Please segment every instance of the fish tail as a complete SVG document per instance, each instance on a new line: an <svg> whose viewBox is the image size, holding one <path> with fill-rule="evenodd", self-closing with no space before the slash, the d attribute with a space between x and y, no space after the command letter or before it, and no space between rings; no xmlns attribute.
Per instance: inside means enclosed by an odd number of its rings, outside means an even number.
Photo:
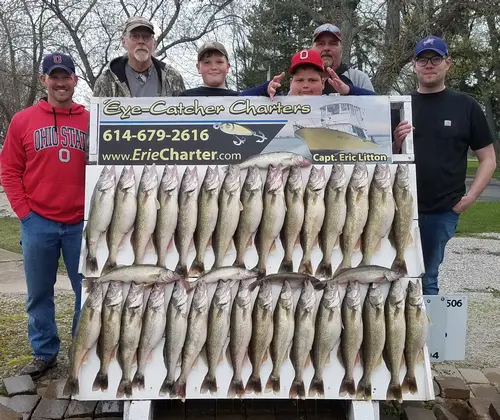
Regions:
<svg viewBox="0 0 500 420"><path fill-rule="evenodd" d="M98 266L97 259L96 257L92 257L88 255L87 254L86 262L86 266L90 273L96 273L98 270Z"/></svg>
<svg viewBox="0 0 500 420"><path fill-rule="evenodd" d="M406 374L403 381L402 386L402 391L404 392L408 392L408 391L412 394L417 394L418 392L418 388L415 376Z"/></svg>
<svg viewBox="0 0 500 420"><path fill-rule="evenodd" d="M279 376L275 376L271 374L266 384L265 389L265 393L273 391L275 394L279 394L280 390L280 378Z"/></svg>
<svg viewBox="0 0 500 420"><path fill-rule="evenodd" d="M92 390L95 391L101 390L103 391L107 391L108 387L108 373L99 371L97 374L93 384Z"/></svg>
<svg viewBox="0 0 500 420"><path fill-rule="evenodd" d="M233 262L233 267L239 268L246 269L246 266L244 262L240 262L236 259L234 263Z"/></svg>
<svg viewBox="0 0 500 420"><path fill-rule="evenodd" d="M175 272L180 275L186 278L188 277L188 273L186 265L185 265L178 263L175 269Z"/></svg>
<svg viewBox="0 0 500 420"><path fill-rule="evenodd" d="M229 386L228 391L228 397L230 398L234 398L234 396L238 396L240 399L244 395L245 391L241 378L235 378L234 375Z"/></svg>
<svg viewBox="0 0 500 420"><path fill-rule="evenodd" d="M301 399L305 399L305 386L303 380L299 380L295 379L290 387L289 396L290 399L295 399L298 397Z"/></svg>
<svg viewBox="0 0 500 420"><path fill-rule="evenodd" d="M65 386L63 390L63 396L70 396L79 394L79 382L78 378L74 378L70 376L67 380Z"/></svg>
<svg viewBox="0 0 500 420"><path fill-rule="evenodd" d="M391 381L389 384L388 389L386 395L386 400L388 401L395 400L402 401L402 388L400 383Z"/></svg>
<svg viewBox="0 0 500 420"><path fill-rule="evenodd" d="M185 382L181 382L178 380L174 383L173 387L173 391L171 394L171 396L179 397L180 398L184 401L186 397L186 384Z"/></svg>
<svg viewBox="0 0 500 420"><path fill-rule="evenodd" d="M315 273L315 277L320 278L328 279L332 278L333 273L332 272L332 264L322 260L319 264L317 268Z"/></svg>
<svg viewBox="0 0 500 420"><path fill-rule="evenodd" d="M116 394L117 398L123 397L125 395L129 399L132 395L132 385L130 380L127 380L122 377L119 384Z"/></svg>
<svg viewBox="0 0 500 420"><path fill-rule="evenodd" d="M255 377L251 375L248 380L245 389L245 393L250 393L254 392L258 395L262 394L262 386L260 377Z"/></svg>
<svg viewBox="0 0 500 420"><path fill-rule="evenodd" d="M311 261L310 260L305 260L301 261L298 271L298 273L301 273L311 275L313 274L312 265Z"/></svg>
<svg viewBox="0 0 500 420"><path fill-rule="evenodd" d="M370 381L364 378L364 375L359 382L356 391L356 398L358 399L362 399L371 400L372 398L371 391L372 387Z"/></svg>
<svg viewBox="0 0 500 420"><path fill-rule="evenodd" d="M339 389L339 396L344 396L347 394L354 396L356 394L355 383L353 378L348 378L344 376Z"/></svg>
<svg viewBox="0 0 500 420"><path fill-rule="evenodd" d="M172 393L174 382L166 378L163 383L161 387L159 392L159 396L164 396L168 394L172 394Z"/></svg>
<svg viewBox="0 0 500 420"><path fill-rule="evenodd" d="M146 389L145 388L145 379L143 374L138 371L137 371L134 376L134 377L132 381L132 387L137 388L140 390Z"/></svg>
<svg viewBox="0 0 500 420"><path fill-rule="evenodd" d="M324 383L322 378L314 376L311 381L308 394L309 397L315 397L313 396L319 395L320 397L324 397L325 392L324 391Z"/></svg>
<svg viewBox="0 0 500 420"><path fill-rule="evenodd" d="M217 382L215 377L211 376L207 373L201 385L200 391L202 394L206 394L209 390L212 395L213 395L217 393Z"/></svg>
<svg viewBox="0 0 500 420"><path fill-rule="evenodd" d="M408 273L408 271L405 259L403 258L399 258L397 255L393 262L391 268L392 270L397 271L405 275L409 274Z"/></svg>
<svg viewBox="0 0 500 420"><path fill-rule="evenodd" d="M199 275L205 271L204 261L198 261L195 259L192 264L189 270L189 277L199 277Z"/></svg>
<svg viewBox="0 0 500 420"><path fill-rule="evenodd" d="M278 273L289 273L293 272L293 261L285 258L283 258L283 259L279 267Z"/></svg>

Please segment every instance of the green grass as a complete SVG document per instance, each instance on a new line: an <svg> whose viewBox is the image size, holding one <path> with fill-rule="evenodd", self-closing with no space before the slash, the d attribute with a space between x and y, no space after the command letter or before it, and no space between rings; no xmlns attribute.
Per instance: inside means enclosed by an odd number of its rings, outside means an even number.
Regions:
<svg viewBox="0 0 500 420"><path fill-rule="evenodd" d="M470 177L474 177L478 167L478 161L475 159L470 159L469 161L468 159L467 170L467 176ZM493 173L493 178L498 179L500 179L500 170L498 169Z"/></svg>
<svg viewBox="0 0 500 420"><path fill-rule="evenodd" d="M476 202L460 216L456 234L458 236L470 236L476 234L488 232L500 232L500 202Z"/></svg>
<svg viewBox="0 0 500 420"><path fill-rule="evenodd" d="M16 218L12 218L6 217L4 218L0 218L0 249L4 249L13 252L21 254L22 250L20 244L20 221ZM62 257L62 255L59 260L59 271L63 273L67 273Z"/></svg>

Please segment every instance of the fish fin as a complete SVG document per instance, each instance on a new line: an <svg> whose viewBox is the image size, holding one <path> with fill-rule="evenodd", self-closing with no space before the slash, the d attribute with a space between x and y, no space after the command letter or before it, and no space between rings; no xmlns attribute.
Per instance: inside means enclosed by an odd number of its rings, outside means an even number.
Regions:
<svg viewBox="0 0 500 420"><path fill-rule="evenodd" d="M93 274L98 272L98 265L97 258L88 256L87 254L86 263L86 267L88 272Z"/></svg>
<svg viewBox="0 0 500 420"><path fill-rule="evenodd" d="M321 279L327 279L331 278L333 274L332 271L332 267L331 263L326 262L322 260L317 267L315 273L315 277Z"/></svg>
<svg viewBox="0 0 500 420"><path fill-rule="evenodd" d="M161 207L160 203L157 198L155 201L156 210L159 210Z"/></svg>
<svg viewBox="0 0 500 420"><path fill-rule="evenodd" d="M131 387L141 390L145 389L145 379L143 374L139 373L139 371L136 371L136 372L132 381Z"/></svg>
<svg viewBox="0 0 500 420"><path fill-rule="evenodd" d="M84 365L88 363L88 353L89 353L87 350L82 360L82 363L80 364Z"/></svg>
<svg viewBox="0 0 500 420"><path fill-rule="evenodd" d="M337 238L334 245L334 249L340 248L342 238L342 234L340 234Z"/></svg>
<svg viewBox="0 0 500 420"><path fill-rule="evenodd" d="M196 260L194 260L189 270L189 277L199 277L205 270L204 262L203 261L199 262Z"/></svg>
<svg viewBox="0 0 500 420"><path fill-rule="evenodd" d="M227 393L228 398L234 398L236 395L240 398L244 397L245 391L242 380L241 379L237 379L233 376L230 383L228 390L228 395Z"/></svg>
<svg viewBox="0 0 500 420"><path fill-rule="evenodd" d="M303 380L300 380L294 379L290 387L289 394L289 398L292 399L300 398L301 399L305 399L305 388Z"/></svg>
<svg viewBox="0 0 500 420"><path fill-rule="evenodd" d="M333 274L332 278L336 277L339 274L344 270L352 267L351 266L351 265L346 263L343 259Z"/></svg>
<svg viewBox="0 0 500 420"><path fill-rule="evenodd" d="M304 261L303 259L300 264L298 269L298 273L301 273L311 275L313 274L312 264L310 260Z"/></svg>
<svg viewBox="0 0 500 420"><path fill-rule="evenodd" d="M271 371L271 373L265 387L265 392L268 393L272 391L276 394L279 394L280 390L280 377L278 376L273 376Z"/></svg>
<svg viewBox="0 0 500 420"><path fill-rule="evenodd" d="M270 351L269 346L264 353L263 360L262 359L262 364L268 362L266 361L270 360Z"/></svg>
<svg viewBox="0 0 500 420"><path fill-rule="evenodd" d="M433 324L430 317L429 317L427 313L426 312L427 321L429 326L433 325Z"/></svg>
<svg viewBox="0 0 500 420"><path fill-rule="evenodd" d="M425 360L424 355L423 349L420 349L417 357L417 363L424 363Z"/></svg>
<svg viewBox="0 0 500 420"><path fill-rule="evenodd" d="M312 379L309 387L308 396L311 398L315 396L319 396L324 399L324 383L322 378L315 375Z"/></svg>
<svg viewBox="0 0 500 420"><path fill-rule="evenodd" d="M304 366L307 367L311 365L312 363L311 357L311 353L309 352L306 359L305 364Z"/></svg>
<svg viewBox="0 0 500 420"><path fill-rule="evenodd" d="M228 337L227 337L223 347L223 351L221 353L219 358L218 365L223 364L225 356L226 356L227 359L227 350L229 347L229 345L230 337L228 333Z"/></svg>
<svg viewBox="0 0 500 420"><path fill-rule="evenodd" d="M229 345L228 345L225 351L225 353L226 359L229 365L232 366L232 361L230 352L230 348Z"/></svg>
<svg viewBox="0 0 500 420"><path fill-rule="evenodd" d="M92 389L93 391L97 391L101 390L105 392L107 391L108 387L108 374L104 372L99 371L97 374L93 384Z"/></svg>
<svg viewBox="0 0 500 420"><path fill-rule="evenodd" d="M337 352L337 357L339 361L339 362L344 369L345 367L342 354L341 347L342 346L339 346Z"/></svg>
<svg viewBox="0 0 500 420"><path fill-rule="evenodd" d="M72 378L70 375L67 380L65 385L63 389L63 396L70 396L79 394L79 382L78 378Z"/></svg>
<svg viewBox="0 0 500 420"><path fill-rule="evenodd" d="M207 373L202 383L200 389L200 393L205 395L208 391L209 392L214 396L217 392L217 383L216 378L211 376Z"/></svg>
<svg viewBox="0 0 500 420"><path fill-rule="evenodd" d="M130 381L129 380L125 380L122 375L119 385L117 389L116 396L118 398L125 396L129 399L132 395L132 386Z"/></svg>
<svg viewBox="0 0 500 420"><path fill-rule="evenodd" d="M386 394L386 400L389 401L395 400L402 401L402 389L401 385L397 382L390 381Z"/></svg>
<svg viewBox="0 0 500 420"><path fill-rule="evenodd" d="M292 273L293 271L293 261L291 260L286 260L284 257L279 267L278 273Z"/></svg>
<svg viewBox="0 0 500 420"><path fill-rule="evenodd" d="M170 393L171 397L178 397L182 399L182 401L185 401L186 395L186 384L185 382L181 382L180 383L179 378L174 384L172 388L171 395Z"/></svg>
<svg viewBox="0 0 500 420"><path fill-rule="evenodd" d="M111 262L108 257L101 271L101 276L102 276L108 273L114 269L115 267L116 269L116 262Z"/></svg>
<svg viewBox="0 0 500 420"><path fill-rule="evenodd" d="M365 382L365 378L364 375L363 375L358 383L356 390L355 397L356 395L356 399L364 399L365 395L366 386Z"/></svg>
<svg viewBox="0 0 500 420"><path fill-rule="evenodd" d="M206 344L204 344L195 362L196 364L200 362L200 359L208 368L208 360ZM195 366L194 364L193 366Z"/></svg>
<svg viewBox="0 0 500 420"><path fill-rule="evenodd" d="M245 393L248 394L255 392L256 395L261 395L262 393L262 389L261 378L259 377L254 377L252 374L248 379L247 383L245 387Z"/></svg>
<svg viewBox="0 0 500 420"><path fill-rule="evenodd" d="M407 240L406 247L409 247L413 245L414 241L413 236L411 232L409 232L408 235Z"/></svg>
<svg viewBox="0 0 500 420"><path fill-rule="evenodd" d="M250 235L249 239L246 246L247 250L249 248L252 248L253 244L253 235Z"/></svg>
<svg viewBox="0 0 500 420"><path fill-rule="evenodd" d="M229 253L234 249L235 249L235 246L234 241L235 240L231 239L226 250L225 256Z"/></svg>
<svg viewBox="0 0 500 420"><path fill-rule="evenodd" d="M388 237L387 237L392 247L396 247L395 243L396 243L395 239L395 235L394 228L391 228L388 234Z"/></svg>
<svg viewBox="0 0 500 420"><path fill-rule="evenodd" d="M408 273L406 262L403 256L403 259L400 259L396 256L391 266L391 269L395 271L399 272L405 275L409 274Z"/></svg>
<svg viewBox="0 0 500 420"><path fill-rule="evenodd" d="M174 239L172 238L169 242L168 246L167 247L167 252L173 251L172 250L174 247Z"/></svg>
<svg viewBox="0 0 500 420"><path fill-rule="evenodd" d="M417 394L418 392L418 388L415 376L410 376L409 377L408 372L404 378L402 385L402 392L406 393L409 392L413 395Z"/></svg>
<svg viewBox="0 0 500 420"><path fill-rule="evenodd" d="M380 239L377 244L375 248L375 252L379 252L382 246L382 239Z"/></svg>
<svg viewBox="0 0 500 420"><path fill-rule="evenodd" d="M375 365L375 367L377 367L384 364L384 359L382 355L383 354L381 354L377 361Z"/></svg>
<svg viewBox="0 0 500 420"><path fill-rule="evenodd" d="M238 203L239 201L239 210L242 211L243 209L243 205L241 201L239 199Z"/></svg>
<svg viewBox="0 0 500 420"><path fill-rule="evenodd" d="M400 369L406 366L406 362L404 354L403 353L400 364Z"/></svg>
<svg viewBox="0 0 500 420"><path fill-rule="evenodd" d="M271 246L269 253L270 254L274 253L276 250L276 240L274 240Z"/></svg>
<svg viewBox="0 0 500 420"><path fill-rule="evenodd" d="M356 394L355 384L354 379L350 378L346 378L345 375L340 385L339 392L339 396L345 396L348 394L352 396Z"/></svg>
<svg viewBox="0 0 500 420"><path fill-rule="evenodd" d="M166 396L166 395L171 393L173 388L174 382L172 381L167 381L167 378L165 378L159 392L159 396Z"/></svg>
<svg viewBox="0 0 500 420"><path fill-rule="evenodd" d="M156 253L156 247L154 246L154 242L152 236L149 237L145 250L145 254L151 252Z"/></svg>
<svg viewBox="0 0 500 420"><path fill-rule="evenodd" d="M354 364L354 366L358 365L363 366L363 356L361 351L358 351Z"/></svg>
<svg viewBox="0 0 500 420"><path fill-rule="evenodd" d="M362 240L361 236L359 237L357 241L354 248L354 251L358 251L362 249Z"/></svg>
<svg viewBox="0 0 500 420"><path fill-rule="evenodd" d="M187 267L184 265L180 265L182 264L178 263L175 269L175 272L180 275L184 277L186 279L188 276Z"/></svg>

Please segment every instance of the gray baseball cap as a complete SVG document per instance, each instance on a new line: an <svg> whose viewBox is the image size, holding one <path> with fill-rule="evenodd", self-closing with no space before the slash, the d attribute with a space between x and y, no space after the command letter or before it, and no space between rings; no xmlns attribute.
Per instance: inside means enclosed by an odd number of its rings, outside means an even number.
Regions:
<svg viewBox="0 0 500 420"><path fill-rule="evenodd" d="M154 34L154 27L152 23L148 20L147 19L140 16L130 16L127 20L124 25L123 32L124 34L133 30L140 27L144 27L148 29Z"/></svg>
<svg viewBox="0 0 500 420"><path fill-rule="evenodd" d="M198 50L198 61L202 57L205 52L212 50L218 51L221 53L229 60L228 54L227 51L222 43L215 41L206 41Z"/></svg>

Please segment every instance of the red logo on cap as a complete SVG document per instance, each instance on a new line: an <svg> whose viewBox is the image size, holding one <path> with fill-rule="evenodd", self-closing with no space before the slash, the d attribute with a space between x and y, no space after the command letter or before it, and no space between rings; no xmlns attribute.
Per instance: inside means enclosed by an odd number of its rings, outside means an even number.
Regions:
<svg viewBox="0 0 500 420"><path fill-rule="evenodd" d="M62 62L62 57L59 55L54 55L53 58L54 63L59 64L63 63Z"/></svg>

